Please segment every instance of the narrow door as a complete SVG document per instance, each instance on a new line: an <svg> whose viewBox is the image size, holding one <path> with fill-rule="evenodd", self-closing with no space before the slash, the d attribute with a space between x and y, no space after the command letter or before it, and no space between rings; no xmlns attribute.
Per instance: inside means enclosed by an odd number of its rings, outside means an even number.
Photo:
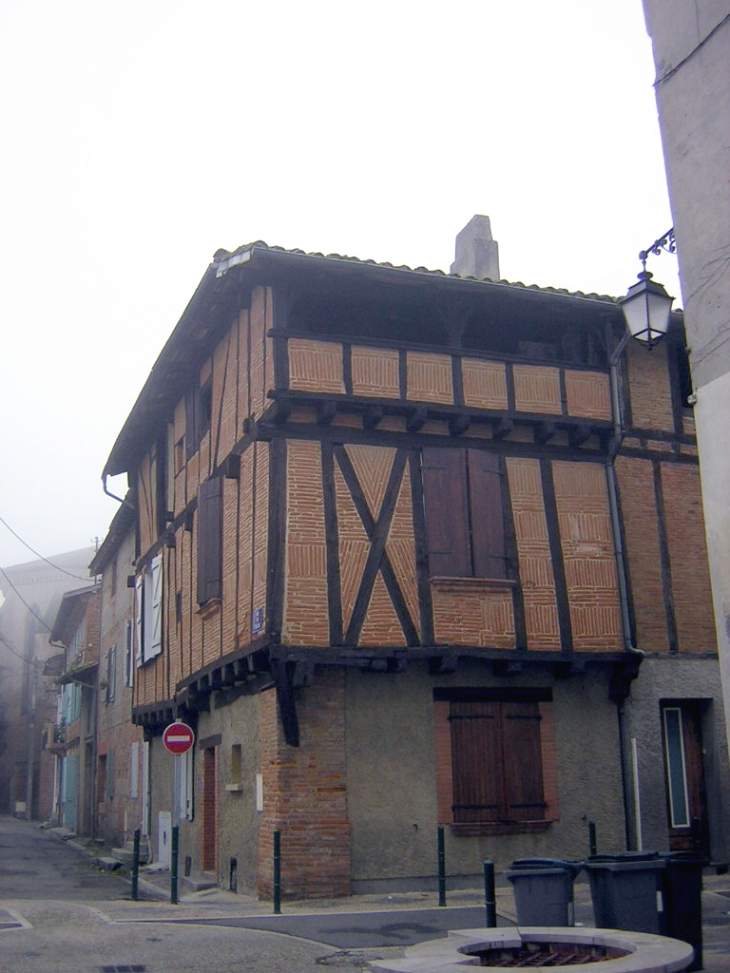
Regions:
<svg viewBox="0 0 730 973"><path fill-rule="evenodd" d="M692 851L709 856L709 834L703 762L703 752L700 701L673 701L662 704L662 720L669 820L669 846L672 851Z"/></svg>

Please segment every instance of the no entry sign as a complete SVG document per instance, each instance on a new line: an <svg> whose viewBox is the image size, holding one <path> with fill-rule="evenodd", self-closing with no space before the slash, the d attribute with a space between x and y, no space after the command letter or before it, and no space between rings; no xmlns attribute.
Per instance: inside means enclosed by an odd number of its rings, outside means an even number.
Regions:
<svg viewBox="0 0 730 973"><path fill-rule="evenodd" d="M194 732L190 726L183 722L174 722L166 727L163 733L163 742L168 751L174 754L178 755L186 753L193 745L195 738Z"/></svg>

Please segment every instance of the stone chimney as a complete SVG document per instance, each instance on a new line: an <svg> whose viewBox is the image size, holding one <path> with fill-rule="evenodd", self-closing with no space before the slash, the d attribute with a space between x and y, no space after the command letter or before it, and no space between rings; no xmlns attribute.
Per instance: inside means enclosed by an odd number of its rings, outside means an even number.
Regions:
<svg viewBox="0 0 730 973"><path fill-rule="evenodd" d="M455 260L450 269L451 273L463 277L472 277L500 281L498 243L492 239L489 216L475 215L456 237L455 252Z"/></svg>

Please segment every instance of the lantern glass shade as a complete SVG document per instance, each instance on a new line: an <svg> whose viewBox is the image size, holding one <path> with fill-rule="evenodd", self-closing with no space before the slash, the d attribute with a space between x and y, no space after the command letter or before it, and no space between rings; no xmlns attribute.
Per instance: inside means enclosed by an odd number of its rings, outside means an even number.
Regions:
<svg viewBox="0 0 730 973"><path fill-rule="evenodd" d="M653 282L651 273L644 271L639 276L639 281L630 288L626 296L620 301L628 330L632 336L650 348L663 338L668 329L673 298L668 295L663 285Z"/></svg>

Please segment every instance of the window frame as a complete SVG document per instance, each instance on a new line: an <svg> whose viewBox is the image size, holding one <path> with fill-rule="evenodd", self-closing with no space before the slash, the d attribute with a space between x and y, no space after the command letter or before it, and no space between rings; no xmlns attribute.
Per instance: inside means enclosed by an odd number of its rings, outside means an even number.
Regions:
<svg viewBox="0 0 730 973"><path fill-rule="evenodd" d="M545 831L559 816L555 738L552 694L549 689L435 689L434 694L434 720L436 743L438 824L449 825L456 835L506 834ZM491 707L501 722L496 738L502 741L492 755L496 762L490 774L485 762L483 776L473 787L481 794L497 794L497 811L469 820L463 804L459 813L456 799L469 792L468 783L458 776L466 771L467 758L460 767L455 745L463 741L463 735L455 731L453 715L459 709L464 716L468 713L470 705ZM522 734L524 750L520 757L523 762L529 757L533 763L526 770L539 780L541 813L536 815L509 814L510 801L524 784L525 776L516 784L507 772L510 756L505 749L504 722L521 711L532 719L537 717L535 734ZM528 802L534 807L539 802L533 799ZM477 735L475 731L474 742L476 747Z"/></svg>
<svg viewBox="0 0 730 973"><path fill-rule="evenodd" d="M222 597L222 554L223 532L223 478L215 477L201 483L198 492L197 540L197 603L201 607L212 602L219 602Z"/></svg>
<svg viewBox="0 0 730 973"><path fill-rule="evenodd" d="M138 669L162 653L162 629L163 577L162 554L158 553L137 577L135 583L135 622L137 643L136 664Z"/></svg>
<svg viewBox="0 0 730 973"><path fill-rule="evenodd" d="M509 578L502 488L504 472L500 456L495 452L463 447L424 447L421 452L422 484L430 578L463 578L505 581Z"/></svg>
<svg viewBox="0 0 730 973"><path fill-rule="evenodd" d="M116 686L116 662L117 646L115 642L108 650L106 658L106 678L105 703L109 704L113 702L115 698Z"/></svg>

